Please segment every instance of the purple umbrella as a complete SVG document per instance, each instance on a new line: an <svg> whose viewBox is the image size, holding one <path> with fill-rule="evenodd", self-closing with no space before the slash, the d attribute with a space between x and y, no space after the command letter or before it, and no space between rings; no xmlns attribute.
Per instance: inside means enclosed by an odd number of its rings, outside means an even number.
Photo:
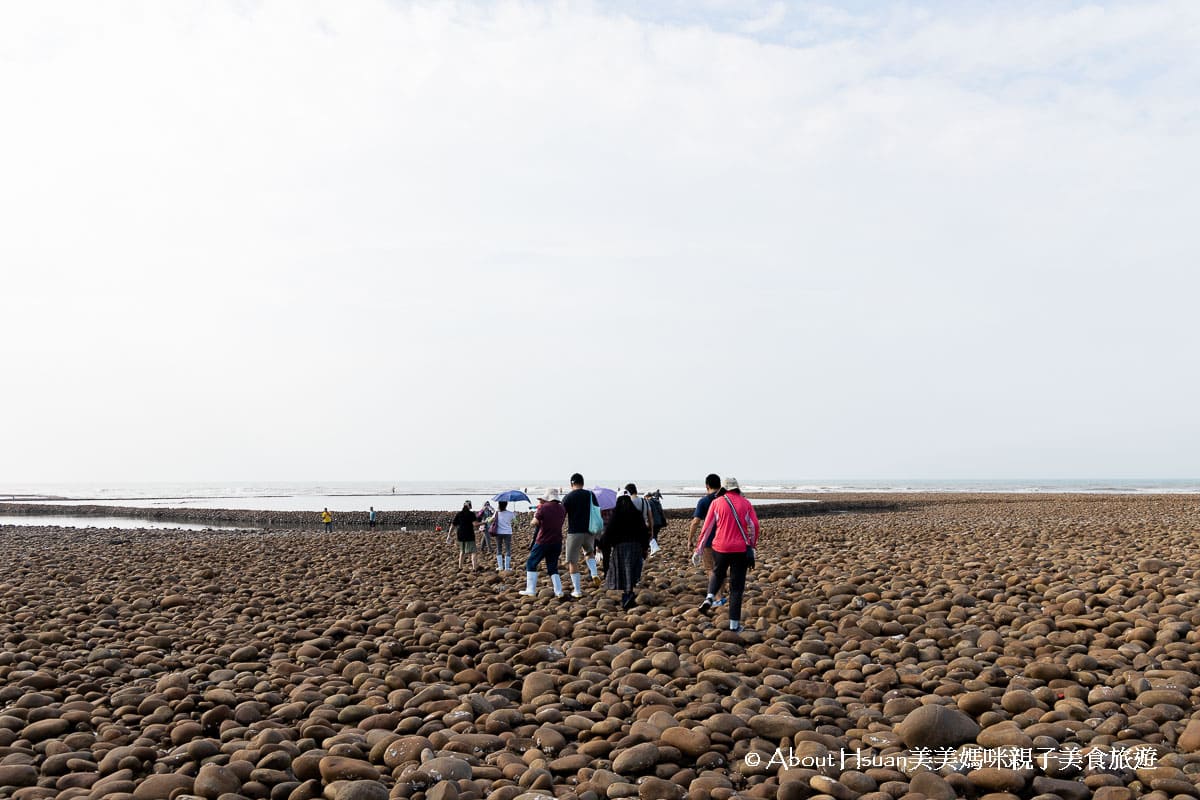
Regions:
<svg viewBox="0 0 1200 800"><path fill-rule="evenodd" d="M608 510L615 507L617 499L617 492L612 489L596 486L591 489L597 499L601 510Z"/></svg>

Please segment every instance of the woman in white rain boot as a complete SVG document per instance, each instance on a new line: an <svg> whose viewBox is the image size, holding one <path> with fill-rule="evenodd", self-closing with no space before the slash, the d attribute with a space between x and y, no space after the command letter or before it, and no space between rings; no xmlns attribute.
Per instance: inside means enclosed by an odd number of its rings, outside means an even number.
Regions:
<svg viewBox="0 0 1200 800"><path fill-rule="evenodd" d="M498 508L493 521L495 527L494 536L496 548L497 571L502 572L507 572L511 570L511 555L513 532L513 522L517 513L507 510L507 501L499 501Z"/></svg>
<svg viewBox="0 0 1200 800"><path fill-rule="evenodd" d="M551 487L540 499L542 500L534 514L535 538L526 566L526 589L519 594L536 597L539 565L545 560L547 573L550 575L555 596L559 598L563 597L562 579L558 572L558 564L563 542L563 527L566 517L566 512L561 503L558 490Z"/></svg>

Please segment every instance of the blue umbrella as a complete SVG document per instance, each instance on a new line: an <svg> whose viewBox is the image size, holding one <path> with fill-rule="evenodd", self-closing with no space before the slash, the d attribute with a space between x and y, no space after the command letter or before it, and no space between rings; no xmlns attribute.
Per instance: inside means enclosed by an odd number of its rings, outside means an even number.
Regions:
<svg viewBox="0 0 1200 800"><path fill-rule="evenodd" d="M526 493L516 489L503 492L493 497L492 500L496 502L509 502L522 501L528 503L532 502Z"/></svg>

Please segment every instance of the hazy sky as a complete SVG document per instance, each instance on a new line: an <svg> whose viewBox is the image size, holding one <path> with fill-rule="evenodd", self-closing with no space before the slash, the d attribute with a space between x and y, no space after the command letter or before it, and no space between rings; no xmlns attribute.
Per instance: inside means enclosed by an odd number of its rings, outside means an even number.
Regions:
<svg viewBox="0 0 1200 800"><path fill-rule="evenodd" d="M698 477L711 470L753 478L1200 477L1197 179L1200 165L1200 2L509 3L289 2L7 3L0 7L0 321L2 481L477 479L571 473Z"/></svg>

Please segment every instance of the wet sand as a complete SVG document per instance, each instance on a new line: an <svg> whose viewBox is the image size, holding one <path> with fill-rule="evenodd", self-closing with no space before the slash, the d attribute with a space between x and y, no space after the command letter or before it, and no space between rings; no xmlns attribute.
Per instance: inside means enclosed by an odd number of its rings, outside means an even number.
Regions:
<svg viewBox="0 0 1200 800"><path fill-rule="evenodd" d="M686 520L673 519L648 567L636 607L621 612L617 594L587 589L584 600L556 600L543 577L539 598L518 597L523 571L459 573L442 535L425 530L269 530L251 533L0 528L0 798L327 798L331 800L573 797L708 798L1099 798L1200 796L1200 653L1197 649L1200 502L1192 497L893 495L896 510L766 519L759 568L751 573L743 634L730 633L723 608L708 617L696 611L704 583L682 546ZM970 749L1013 756L980 764ZM528 551L525 532L513 547L516 562ZM839 763L843 751L864 756L858 764Z"/></svg>

